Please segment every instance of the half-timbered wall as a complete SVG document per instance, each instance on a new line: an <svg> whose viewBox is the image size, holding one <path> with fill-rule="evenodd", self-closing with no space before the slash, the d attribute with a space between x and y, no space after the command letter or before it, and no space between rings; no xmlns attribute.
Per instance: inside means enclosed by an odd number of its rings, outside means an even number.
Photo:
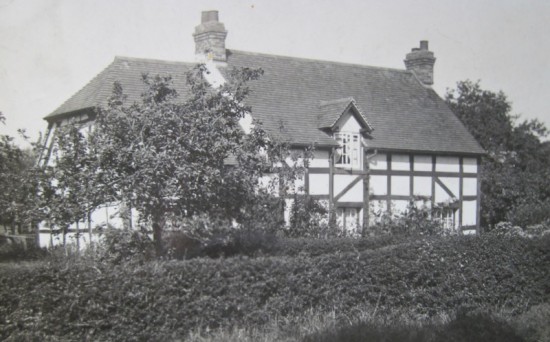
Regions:
<svg viewBox="0 0 550 342"><path fill-rule="evenodd" d="M418 205L425 205L430 208L444 208L448 212L452 212L455 229L462 228L474 228L479 226L479 178L478 174L479 158L464 156L441 156L416 154L378 153L369 159L370 177L370 197L371 205L377 208L383 207L389 209L390 214L398 214L406 209L411 197L415 196ZM374 222L376 215L371 215L370 222Z"/></svg>

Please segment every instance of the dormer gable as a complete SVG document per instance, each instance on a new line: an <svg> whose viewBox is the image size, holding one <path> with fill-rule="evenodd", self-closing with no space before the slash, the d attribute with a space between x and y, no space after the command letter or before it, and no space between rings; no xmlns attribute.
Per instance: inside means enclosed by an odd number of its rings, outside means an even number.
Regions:
<svg viewBox="0 0 550 342"><path fill-rule="evenodd" d="M327 101L321 101L319 106L318 123L318 128L330 134L336 132L343 130L353 130L368 135L373 129L354 99L350 97Z"/></svg>

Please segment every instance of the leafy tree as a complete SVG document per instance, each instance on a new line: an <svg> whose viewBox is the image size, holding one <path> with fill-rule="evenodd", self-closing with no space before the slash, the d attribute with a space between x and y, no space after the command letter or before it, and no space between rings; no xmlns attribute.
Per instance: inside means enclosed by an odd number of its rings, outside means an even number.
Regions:
<svg viewBox="0 0 550 342"><path fill-rule="evenodd" d="M32 151L22 149L15 144L13 137L6 135L0 135L0 189L2 189L2 194L0 197L0 224L6 227L11 227L11 234L17 234L26 231L29 226L32 216L27 213L28 206L30 202L34 197L33 184L33 171L34 159ZM5 117L0 111L0 123L5 124ZM19 130L20 134L25 138L24 131Z"/></svg>
<svg viewBox="0 0 550 342"><path fill-rule="evenodd" d="M54 139L50 160L42 169L42 180L39 184L41 205L36 208L39 212L42 208L42 218L50 223L61 228L64 242L69 226L75 223L79 228L79 221L88 221L88 229L90 229L90 213L103 201L108 199L107 193L99 194L102 188L99 183L96 170L97 158L89 137L84 134L85 130L81 126L75 125L68 125L61 128ZM81 241L77 238L77 244Z"/></svg>
<svg viewBox="0 0 550 342"><path fill-rule="evenodd" d="M239 122L251 109L243 103L249 91L246 83L259 77L263 71L244 68L232 71L226 83L218 88L212 88L203 75L207 72L204 66L199 66L187 74L188 91L180 96L173 87L170 76L142 76L147 89L139 101L129 104L120 84L115 84L112 97L105 108L98 108L93 128L86 139L75 127L58 136L58 158L49 171L52 187L45 189L52 202L50 215L57 224L66 225L80 218L98 204L116 201L125 203L139 212L142 221L152 226L157 249L161 251L162 233L166 226L173 226L183 219L206 214L213 219L220 218L229 222L233 220L250 224L251 218L258 213L253 210L274 197L268 189L259 188L259 179L267 173L278 172L280 203L288 192L285 185L303 171L296 166L294 174L287 169L294 168L286 162L292 160L289 146L269 137L257 121L248 135L241 129ZM83 205L78 199L85 199Z"/></svg>
<svg viewBox="0 0 550 342"><path fill-rule="evenodd" d="M481 89L479 82L464 81L458 83L456 89L448 92L446 96L447 103L480 144L488 152L482 163L482 224L492 225L505 220L524 226L550 220L550 144L540 139L547 135L547 128L537 120L518 122L519 117L511 114L512 107L503 91L496 93Z"/></svg>

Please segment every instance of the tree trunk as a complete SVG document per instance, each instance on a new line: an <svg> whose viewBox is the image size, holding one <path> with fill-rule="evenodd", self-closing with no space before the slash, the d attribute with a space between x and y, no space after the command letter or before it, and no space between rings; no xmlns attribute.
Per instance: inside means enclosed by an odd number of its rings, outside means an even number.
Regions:
<svg viewBox="0 0 550 342"><path fill-rule="evenodd" d="M87 222L89 238L89 246L92 247L93 245L92 229L91 220L91 212L89 209L87 212Z"/></svg>
<svg viewBox="0 0 550 342"><path fill-rule="evenodd" d="M158 257L163 255L163 251L162 234L163 230L164 222L160 215L155 215L152 219L153 234L153 238L155 246L155 250Z"/></svg>
<svg viewBox="0 0 550 342"><path fill-rule="evenodd" d="M76 239L77 253L79 253L80 249L80 232L79 221L77 221L76 224Z"/></svg>

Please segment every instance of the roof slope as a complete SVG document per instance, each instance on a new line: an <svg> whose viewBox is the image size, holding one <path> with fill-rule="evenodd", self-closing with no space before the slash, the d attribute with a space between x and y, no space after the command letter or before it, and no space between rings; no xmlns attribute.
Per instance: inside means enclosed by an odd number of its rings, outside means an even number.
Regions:
<svg viewBox="0 0 550 342"><path fill-rule="evenodd" d="M253 83L249 101L252 106L253 115L260 117L267 128L278 128L278 120L283 120L293 140L298 143L307 143L318 139L322 132L316 129L317 125L319 102L342 98L353 98L374 130L372 134L373 139L368 141L369 147L381 149L472 154L482 154L484 151L446 104L431 88L424 87L411 72L403 70L373 67L358 65L232 51L228 56L228 63L235 66L260 67L265 71L260 81Z"/></svg>
<svg viewBox="0 0 550 342"><path fill-rule="evenodd" d="M295 144L307 145L314 142L322 146L335 146L335 141L319 129L320 104L335 99L353 98L370 125L374 128L372 139L368 141L369 147L380 149L470 154L483 154L483 150L441 98L430 88L423 87L410 71L269 55L228 50L228 66L256 68L262 68L265 74L258 80L250 83L251 93L247 101L252 108L252 115L263 123L264 128L274 135L282 134ZM179 94L186 94L185 73L193 67L193 63L168 62L164 61L117 57L109 66L72 97L45 119L52 120L59 116L82 109L107 104L115 79L120 82L130 101L137 100L145 88L141 80L142 73L171 75ZM323 116L323 121L329 120Z"/></svg>
<svg viewBox="0 0 550 342"><path fill-rule="evenodd" d="M124 57L115 57L114 61L105 69L96 76L86 85L54 111L45 117L46 121L78 111L99 106L106 106L112 94L115 81L121 84L124 94L128 96L127 101L131 103L140 99L142 93L146 92L146 87L142 80L142 74L148 74L152 76L159 75L171 76L175 89L182 95L187 93L186 86L186 72L190 71L196 64L190 63L155 60Z"/></svg>

